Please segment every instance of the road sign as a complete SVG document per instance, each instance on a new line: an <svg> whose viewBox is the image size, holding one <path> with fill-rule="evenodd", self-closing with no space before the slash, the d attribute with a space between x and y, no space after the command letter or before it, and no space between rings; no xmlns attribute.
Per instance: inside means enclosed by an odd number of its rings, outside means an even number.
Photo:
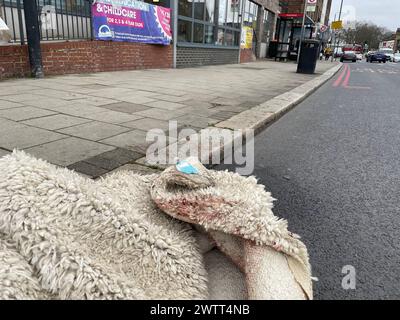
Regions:
<svg viewBox="0 0 400 320"><path fill-rule="evenodd" d="M314 5L309 5L306 7L306 11L309 12L315 12L316 10L316 6Z"/></svg>
<svg viewBox="0 0 400 320"><path fill-rule="evenodd" d="M315 12L316 10L316 8L317 0L307 0L306 11L307 12Z"/></svg>
<svg viewBox="0 0 400 320"><path fill-rule="evenodd" d="M323 33L327 31L328 30L328 26L327 26L323 24L321 24L320 28L320 32Z"/></svg>
<svg viewBox="0 0 400 320"><path fill-rule="evenodd" d="M343 28L343 22L340 20L336 21L333 21L331 27L334 30L338 30Z"/></svg>

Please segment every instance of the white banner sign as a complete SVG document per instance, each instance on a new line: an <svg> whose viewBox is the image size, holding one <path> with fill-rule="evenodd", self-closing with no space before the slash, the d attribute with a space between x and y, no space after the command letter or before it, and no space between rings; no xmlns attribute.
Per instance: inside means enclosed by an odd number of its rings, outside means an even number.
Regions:
<svg viewBox="0 0 400 320"><path fill-rule="evenodd" d="M9 29L5 22L0 18L0 30L6 30L8 31Z"/></svg>

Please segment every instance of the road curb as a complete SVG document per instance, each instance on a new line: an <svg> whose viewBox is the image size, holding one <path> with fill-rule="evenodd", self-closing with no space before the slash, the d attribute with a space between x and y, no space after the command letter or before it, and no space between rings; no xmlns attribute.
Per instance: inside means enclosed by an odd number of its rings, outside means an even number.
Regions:
<svg viewBox="0 0 400 320"><path fill-rule="evenodd" d="M198 154L198 156L201 162L206 164L213 163L212 159L223 159L225 151L232 147L238 140L241 144L251 129L256 134L279 119L285 114L309 96L320 87L334 76L341 68L343 64L339 63L321 75L291 90L228 119L218 123L211 127L205 128L183 140L179 140L167 146L158 153L166 152L167 155L173 149L179 149L180 146L189 144L193 141L197 142L201 140L202 133L206 130L214 130L213 135L225 137L222 143L204 153L200 144ZM153 169L163 170L171 164L149 163L145 157L136 160L135 163L141 166L147 166ZM227 138L227 131L231 135ZM235 134L239 131L241 135Z"/></svg>
<svg viewBox="0 0 400 320"><path fill-rule="evenodd" d="M274 98L232 117L215 125L215 127L223 128L233 130L241 130L252 129L257 133L280 118L286 113L305 99L335 75L342 68L342 62L327 71L320 76Z"/></svg>

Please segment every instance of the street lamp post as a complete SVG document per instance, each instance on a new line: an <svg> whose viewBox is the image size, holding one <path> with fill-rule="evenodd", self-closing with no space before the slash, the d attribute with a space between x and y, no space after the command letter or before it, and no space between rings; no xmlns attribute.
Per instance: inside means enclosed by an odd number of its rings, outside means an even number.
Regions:
<svg viewBox="0 0 400 320"><path fill-rule="evenodd" d="M305 24L306 16L307 4L308 0L304 0L304 7L303 16L301 32L300 37L298 52L297 59L297 63L299 63L300 56L302 44L303 39L305 31Z"/></svg>
<svg viewBox="0 0 400 320"><path fill-rule="evenodd" d="M339 45L340 41L340 33L338 33L337 39L337 43L336 40L336 36L335 39L335 44L334 51L332 57L332 62L335 54L335 49L337 49ZM341 0L341 3L340 8L338 21L342 20L341 19L343 5L343 1L345 0Z"/></svg>

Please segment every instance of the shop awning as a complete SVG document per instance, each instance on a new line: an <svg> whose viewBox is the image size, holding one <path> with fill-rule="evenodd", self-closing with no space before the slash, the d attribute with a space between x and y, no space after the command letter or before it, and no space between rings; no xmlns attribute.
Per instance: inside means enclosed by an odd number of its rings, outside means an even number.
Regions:
<svg viewBox="0 0 400 320"><path fill-rule="evenodd" d="M300 21L301 24L303 18L303 14L301 13L281 13L280 15L279 13L279 18L286 20L295 20L296 24L297 23ZM306 17L305 24L307 25L314 24L313 18L312 20L307 14Z"/></svg>

